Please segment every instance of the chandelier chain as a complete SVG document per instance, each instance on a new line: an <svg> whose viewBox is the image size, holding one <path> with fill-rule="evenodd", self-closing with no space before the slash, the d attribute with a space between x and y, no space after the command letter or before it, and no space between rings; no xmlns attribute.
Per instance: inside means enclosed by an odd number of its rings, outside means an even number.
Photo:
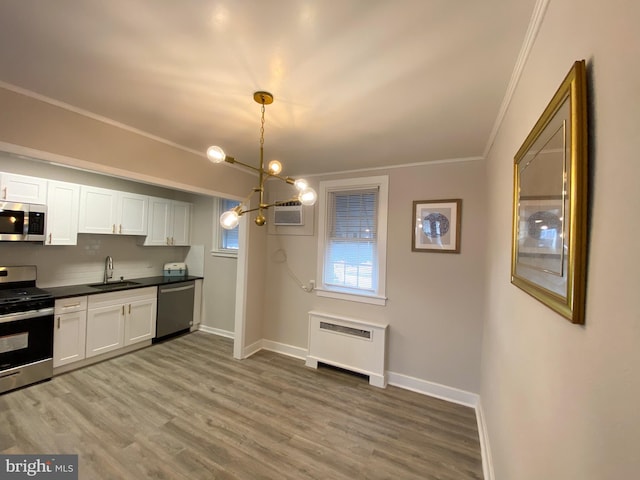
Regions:
<svg viewBox="0 0 640 480"><path fill-rule="evenodd" d="M264 134L265 114L265 106L263 102L261 110L261 119L260 140L260 146L263 147L264 143Z"/></svg>

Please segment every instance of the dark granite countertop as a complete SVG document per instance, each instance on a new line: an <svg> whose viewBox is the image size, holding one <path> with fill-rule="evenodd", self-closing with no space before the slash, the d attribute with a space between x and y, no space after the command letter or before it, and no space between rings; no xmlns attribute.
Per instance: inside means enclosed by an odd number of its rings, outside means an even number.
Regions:
<svg viewBox="0 0 640 480"><path fill-rule="evenodd" d="M98 288L92 287L86 284L42 288L46 291L50 293L57 299L79 296L99 294L114 291L119 291L142 288L153 286L159 286L204 278L199 276L168 277L160 276L150 277L127 279L123 282L135 282L134 285L128 284L105 290ZM119 283L117 280L108 283L115 285Z"/></svg>

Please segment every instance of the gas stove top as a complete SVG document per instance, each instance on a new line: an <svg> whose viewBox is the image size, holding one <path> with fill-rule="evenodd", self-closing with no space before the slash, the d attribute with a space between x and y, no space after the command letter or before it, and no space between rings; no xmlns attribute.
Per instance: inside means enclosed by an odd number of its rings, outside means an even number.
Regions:
<svg viewBox="0 0 640 480"><path fill-rule="evenodd" d="M50 307L54 305L54 297L48 292L35 286L36 280L36 266L16 266L14 267L0 267L0 315L33 310L37 310Z"/></svg>
<svg viewBox="0 0 640 480"><path fill-rule="evenodd" d="M0 303L4 303L13 302L34 300L53 297L50 293L37 287L21 287L17 288L9 288L0 290Z"/></svg>

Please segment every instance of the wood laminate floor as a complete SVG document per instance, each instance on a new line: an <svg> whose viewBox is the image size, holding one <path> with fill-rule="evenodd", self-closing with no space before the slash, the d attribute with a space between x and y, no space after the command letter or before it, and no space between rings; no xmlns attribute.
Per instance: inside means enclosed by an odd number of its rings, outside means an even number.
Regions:
<svg viewBox="0 0 640 480"><path fill-rule="evenodd" d="M243 361L232 359L232 340L198 332L59 376L54 379L0 396L0 452L7 454L78 454L80 479L247 479L317 479L322 480L391 479L395 480L426 479L461 480L483 478L475 410L390 386L383 390L369 385L367 379L328 368L308 369L302 361L263 350Z"/></svg>

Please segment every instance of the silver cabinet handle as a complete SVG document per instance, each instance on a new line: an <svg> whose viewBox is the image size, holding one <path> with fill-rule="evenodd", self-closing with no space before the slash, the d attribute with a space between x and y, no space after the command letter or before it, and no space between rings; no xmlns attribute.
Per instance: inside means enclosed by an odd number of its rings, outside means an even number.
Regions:
<svg viewBox="0 0 640 480"><path fill-rule="evenodd" d="M0 323L5 323L14 321L40 317L44 316L53 315L54 311L53 307L38 310L34 310L23 312L8 314L4 315L0 315Z"/></svg>
<svg viewBox="0 0 640 480"><path fill-rule="evenodd" d="M195 285L190 285L172 288L163 288L159 291L162 293L166 293L182 291L191 289L195 289Z"/></svg>

